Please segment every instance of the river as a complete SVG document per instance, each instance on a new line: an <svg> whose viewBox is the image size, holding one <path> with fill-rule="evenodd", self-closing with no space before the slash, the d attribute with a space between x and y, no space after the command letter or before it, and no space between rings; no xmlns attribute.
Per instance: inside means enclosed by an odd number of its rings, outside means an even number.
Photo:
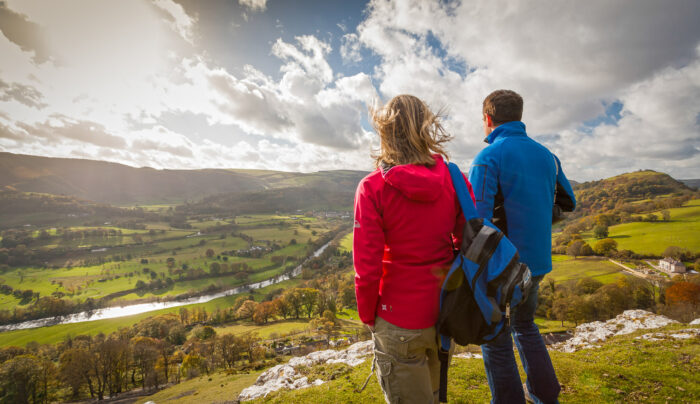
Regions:
<svg viewBox="0 0 700 404"><path fill-rule="evenodd" d="M259 282L238 287L217 293L180 300L161 302L156 302L104 308L62 316L31 320L19 323L0 326L0 332L23 329L28 329L61 324L65 324L123 317L162 309L207 302L211 300L273 285L297 276L301 273L303 264L311 258L307 258L304 262L296 267L288 274L281 275ZM330 242L322 246L312 254L312 257L317 257L329 246Z"/></svg>

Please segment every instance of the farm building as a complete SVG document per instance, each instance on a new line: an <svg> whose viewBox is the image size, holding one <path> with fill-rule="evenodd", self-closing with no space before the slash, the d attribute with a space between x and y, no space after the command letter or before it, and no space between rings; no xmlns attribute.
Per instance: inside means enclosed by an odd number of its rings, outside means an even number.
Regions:
<svg viewBox="0 0 700 404"><path fill-rule="evenodd" d="M681 262L670 257L667 257L659 261L659 268L665 272L670 274L677 273L685 273L686 271L685 265Z"/></svg>

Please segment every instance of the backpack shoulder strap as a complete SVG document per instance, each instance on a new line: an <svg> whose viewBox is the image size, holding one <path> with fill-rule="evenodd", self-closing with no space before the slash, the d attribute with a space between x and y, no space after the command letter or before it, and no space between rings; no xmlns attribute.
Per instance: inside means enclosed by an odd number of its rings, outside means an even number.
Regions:
<svg viewBox="0 0 700 404"><path fill-rule="evenodd" d="M465 219L468 221L479 217L466 184L463 174L457 165L451 162L448 165L453 185L459 200Z"/></svg>

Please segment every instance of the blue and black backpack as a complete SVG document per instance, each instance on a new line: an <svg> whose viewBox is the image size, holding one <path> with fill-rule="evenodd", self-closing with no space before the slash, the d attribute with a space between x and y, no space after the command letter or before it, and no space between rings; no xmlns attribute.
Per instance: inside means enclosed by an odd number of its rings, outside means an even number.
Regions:
<svg viewBox="0 0 700 404"><path fill-rule="evenodd" d="M531 285L531 273L526 264L520 262L517 249L496 226L486 219L480 218L474 206L462 173L455 163L448 164L454 188L458 197L466 223L460 249L443 283L440 295L440 313L436 326L440 339L440 356L441 365L440 402L446 402L447 373L448 355L452 339L459 345L475 344L480 345L493 340L508 328L511 310L526 299Z"/></svg>

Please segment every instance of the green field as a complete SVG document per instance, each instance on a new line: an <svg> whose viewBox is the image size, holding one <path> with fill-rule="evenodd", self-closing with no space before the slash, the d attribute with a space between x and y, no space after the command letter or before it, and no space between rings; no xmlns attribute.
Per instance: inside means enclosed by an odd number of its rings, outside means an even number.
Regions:
<svg viewBox="0 0 700 404"><path fill-rule="evenodd" d="M305 331L309 329L309 319L301 319L297 320L293 319L288 320L281 320L262 325L257 325L248 323L242 324L237 324L219 327L214 327L218 335L225 334L229 334L240 335L255 332L262 338L268 338L273 334L281 335Z"/></svg>
<svg viewBox="0 0 700 404"><path fill-rule="evenodd" d="M609 283L613 282L623 275L621 268L605 259L594 257L579 257L577 260L572 257L564 255L553 255L553 270L545 277L554 279L557 283L585 278L593 278L603 283Z"/></svg>
<svg viewBox="0 0 700 404"><path fill-rule="evenodd" d="M353 241L353 233L351 232L342 238L340 242L339 250L345 252L350 252L352 251Z"/></svg>
<svg viewBox="0 0 700 404"><path fill-rule="evenodd" d="M609 227L609 237L618 242L618 250L627 249L640 254L644 254L660 256L668 246L676 246L688 249L693 252L700 252L700 200L692 200L680 208L668 209L672 219L668 222L659 221L655 222L635 222L620 224ZM582 234L584 240L592 246L597 242L590 232ZM660 221L661 216L659 212L655 212Z"/></svg>
<svg viewBox="0 0 700 404"><path fill-rule="evenodd" d="M108 334L117 330L122 327L129 327L148 317L169 313L177 313L183 307L190 309L197 307L203 307L209 312L219 309L230 307L240 295L233 295L212 300L206 303L182 306L147 312L135 315L111 319L99 320L69 324L64 324L46 327L22 330L9 331L0 333L0 347L7 346L24 346L28 343L34 341L43 344L55 343L64 340L66 336L87 335L95 335L99 333ZM296 287L301 282L297 279L292 279L251 292L255 299L259 301L268 293L274 290Z"/></svg>
<svg viewBox="0 0 700 404"><path fill-rule="evenodd" d="M283 247L259 258L230 256L222 258L221 253L249 248L249 241L226 233L200 234L195 230L175 230L158 223L151 225L162 229L150 234L148 230L113 229L122 231L125 236L94 240L90 239L69 241L72 247L85 246L89 249L68 260L53 263L54 269L33 267L13 268L0 275L0 284L6 284L16 290L30 290L44 297L57 292L72 300L97 299L114 293L133 289L139 280L146 282L152 281L151 272L161 279L172 278L175 282L170 286L155 290L144 290L121 296L120 301L170 297L185 293L193 293L213 285L220 288L235 286L267 279L280 273L296 259L307 255L308 240L315 240L330 229L328 222L318 219L302 220L295 216L257 215L243 218L251 221L243 233L253 238L253 245L267 246L275 243ZM200 268L209 273L212 261L223 264L246 263L251 272L245 281L230 275L202 278L195 280L183 280L174 272L182 268ZM0 309L10 310L31 303L9 295L0 295ZM225 220L192 221L204 231L211 226L221 225ZM293 257L281 266L272 263L272 256ZM51 238L42 248L54 247L60 236ZM143 238L143 244L133 245L132 234L137 234ZM109 260L102 264L82 265L83 261ZM94 229L86 226L78 226L68 229L73 231ZM90 248L108 246L106 251L91 251ZM166 261L171 256L176 264L169 268ZM210 249L214 251L214 257L207 257L205 252ZM129 259L120 261L112 260L113 255ZM289 244L292 239L296 239L296 244ZM50 230L50 234L55 234L55 230Z"/></svg>

